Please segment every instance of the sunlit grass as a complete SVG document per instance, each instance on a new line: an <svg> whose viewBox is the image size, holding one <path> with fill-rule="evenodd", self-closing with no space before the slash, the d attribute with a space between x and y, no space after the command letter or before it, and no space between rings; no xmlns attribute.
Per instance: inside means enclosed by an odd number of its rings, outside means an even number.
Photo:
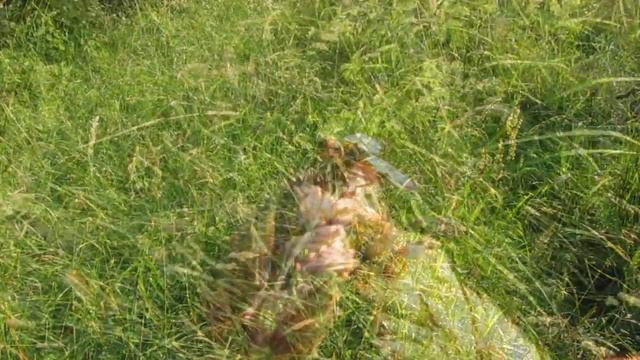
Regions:
<svg viewBox="0 0 640 360"><path fill-rule="evenodd" d="M493 1L380 3L315 1L255 2L189 0L174 2L153 2L125 7L121 12L93 7L84 24L75 23L83 13L54 13L54 7L0 16L0 320L0 355L10 358L216 358L237 356L231 349L210 339L201 305L200 273L188 273L225 258L231 236L296 173L313 165L321 138L363 132L379 138L385 145L384 157L421 184L415 196L388 187L383 195L398 226L437 238L455 262L455 270L469 287L490 297L557 358L596 357L609 352L640 351L638 298L640 289L638 240L640 218L639 125L640 28L637 3L620 1L514 3ZM365 303L346 292L335 328L321 349L325 357L359 358L369 349L363 332L370 320Z"/></svg>

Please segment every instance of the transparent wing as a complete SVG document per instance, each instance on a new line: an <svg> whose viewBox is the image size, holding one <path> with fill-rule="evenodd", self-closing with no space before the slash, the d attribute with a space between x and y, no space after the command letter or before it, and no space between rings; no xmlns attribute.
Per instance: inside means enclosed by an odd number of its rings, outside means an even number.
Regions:
<svg viewBox="0 0 640 360"><path fill-rule="evenodd" d="M360 133L356 133L347 136L343 139L356 145L357 145L360 150L370 155L379 155L382 149L382 147L378 140L367 135Z"/></svg>
<svg viewBox="0 0 640 360"><path fill-rule="evenodd" d="M412 191L417 190L417 184L409 177L404 174L388 162L379 157L382 147L378 140L365 134L360 133L356 133L344 137L345 141L349 142L356 145L360 151L364 152L368 156L366 159L377 171L387 177L395 185L405 190Z"/></svg>
<svg viewBox="0 0 640 360"><path fill-rule="evenodd" d="M376 156L369 156L366 160L380 173L387 177L392 183L401 188L409 191L413 191L417 189L417 185L416 182L396 168L388 162Z"/></svg>

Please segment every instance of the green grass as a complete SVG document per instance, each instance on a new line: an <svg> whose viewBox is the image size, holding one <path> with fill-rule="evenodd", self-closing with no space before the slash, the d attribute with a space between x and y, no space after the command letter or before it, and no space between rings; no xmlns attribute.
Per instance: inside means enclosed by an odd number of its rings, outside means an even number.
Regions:
<svg viewBox="0 0 640 360"><path fill-rule="evenodd" d="M225 258L229 236L292 175L315 162L318 141L324 136L366 132L386 144L384 156L421 183L417 197L390 188L384 193L395 220L406 229L420 229L441 240L466 283L491 297L556 358L593 358L608 352L639 351L640 239L640 9L634 1L521 2L474 0L456 2L360 1L227 1L181 0L100 9L93 1L74 15L50 4L20 14L0 8L0 323L0 357L40 359L77 358L217 358L233 355L207 338L197 279L181 271ZM365 322L356 299L344 298L345 313L322 349L326 357L361 358L366 346L346 334Z"/></svg>

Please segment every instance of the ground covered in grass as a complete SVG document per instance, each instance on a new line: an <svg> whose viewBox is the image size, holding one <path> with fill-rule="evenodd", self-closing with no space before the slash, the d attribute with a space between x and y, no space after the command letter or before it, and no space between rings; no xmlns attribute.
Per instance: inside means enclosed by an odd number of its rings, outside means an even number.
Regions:
<svg viewBox="0 0 640 360"><path fill-rule="evenodd" d="M225 258L229 237L294 174L315 162L318 142L325 136L363 132L379 138L386 146L384 157L421 183L417 195L388 188L384 196L398 225L440 239L463 281L491 298L556 358L597 358L609 353L640 351L640 76L640 9L635 1L363 1L223 1L74 2L52 1L32 6L16 0L0 9L0 353L2 358L219 358L234 355L208 337L197 283L191 270ZM366 358L357 330L362 318L357 300L345 296L342 316L321 351L328 358Z"/></svg>

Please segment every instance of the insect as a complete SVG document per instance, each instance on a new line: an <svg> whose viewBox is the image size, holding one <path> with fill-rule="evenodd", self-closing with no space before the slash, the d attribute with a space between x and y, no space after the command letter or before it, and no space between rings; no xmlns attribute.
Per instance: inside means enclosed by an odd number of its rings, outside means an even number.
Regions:
<svg viewBox="0 0 640 360"><path fill-rule="evenodd" d="M385 160L379 157L382 147L376 139L361 133L356 133L351 135L346 136L344 140L356 146L366 156L363 160L370 164L381 174L387 177L387 179L400 188L409 191L413 191L417 190L417 183L409 177Z"/></svg>
<svg viewBox="0 0 640 360"><path fill-rule="evenodd" d="M325 139L325 160L288 187L293 196L273 208L262 221L257 221L250 232L230 241L229 260L210 289L207 303L213 338L246 358L257 357L286 359L309 358L318 353L324 338L328 336L340 316L340 298L345 294L358 299L359 313L368 322L361 322L364 343L370 343L368 358L395 359L484 358L541 359L537 351L498 308L459 282L447 256L434 239L399 229L394 224L387 209L377 196L381 189L379 178L384 177L402 189L414 191L418 184L379 156L382 149L378 141L364 134L353 134L341 141L331 138Z"/></svg>
<svg viewBox="0 0 640 360"><path fill-rule="evenodd" d="M396 230L386 213L386 209L377 200L379 171L402 186L412 183L406 176L377 156L381 148L377 141L363 135L355 135L342 143L328 138L326 149L334 160L323 164L328 168L315 168L290 186L297 211L297 218L276 215L290 213L291 202L285 202L249 233L231 241L232 249L223 274L217 280L208 301L209 316L214 332L214 337L220 340L237 336L245 338L255 351L262 351L285 358L313 354L331 327L335 316L334 309L340 296L340 285L350 281L359 267L365 267L368 273L380 266L378 273L390 274L398 269L389 259L396 246Z"/></svg>

